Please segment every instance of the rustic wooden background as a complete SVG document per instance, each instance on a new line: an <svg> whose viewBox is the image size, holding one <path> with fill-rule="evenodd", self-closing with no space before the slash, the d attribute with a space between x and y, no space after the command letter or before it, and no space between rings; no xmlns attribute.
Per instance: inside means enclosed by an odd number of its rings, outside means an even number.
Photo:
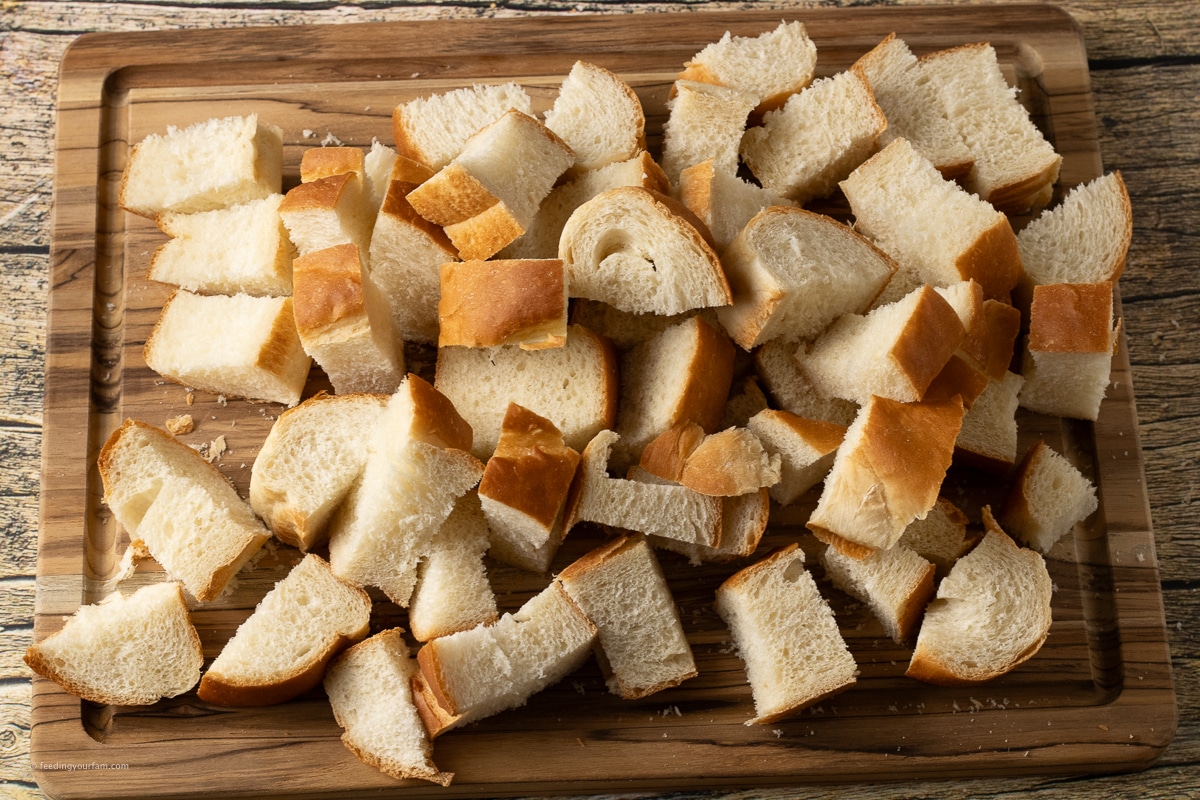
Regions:
<svg viewBox="0 0 1200 800"><path fill-rule="evenodd" d="M1176 738L1160 760L1144 773L1093 779L1018 778L967 783L911 783L838 790L861 797L1111 797L1175 798L1200 795L1200 629L1192 622L1200 608L1198 482L1200 400L1193 389L1200 377L1200 246L1200 4L1194 0L1068 0L1058 3L1080 22L1088 50L1105 168L1122 170L1134 203L1134 240L1121 289L1177 691L1180 721ZM0 467L0 797L41 798L29 762L30 673L19 658L31 640L38 508L56 79L62 53L78 34L93 31L384 21L587 11L617 13L690 9L786 8L871 4L871 0L838 0L834 2L650 3L462 0L439 4L366 0L282 0L261 4L214 0L145 1L133 3L0 0L0 63L6 91L0 117ZM738 797L801 798L826 796L828 789L806 788L739 793ZM886 5L931 5L927 0L878 0Z"/></svg>

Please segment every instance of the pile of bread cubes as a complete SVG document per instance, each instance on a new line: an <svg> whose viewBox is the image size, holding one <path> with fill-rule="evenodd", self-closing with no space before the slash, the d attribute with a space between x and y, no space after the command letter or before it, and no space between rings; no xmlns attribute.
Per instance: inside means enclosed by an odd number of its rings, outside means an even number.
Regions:
<svg viewBox="0 0 1200 800"><path fill-rule="evenodd" d="M1042 555L1098 507L1094 485L1043 441L1018 454L1017 406L1042 414L1096 420L1119 331L1112 300L1132 231L1128 197L1118 173L1070 189L1048 210L1061 161L1006 83L992 47L978 43L918 56L891 35L846 71L814 81L818 50L797 21L754 37L725 37L698 52L673 83L658 161L646 149L644 110L631 86L600 65L577 62L540 119L520 84L475 85L406 102L393 111L393 147L312 147L303 153L299 185L281 195L282 131L253 116L217 119L147 137L132 151L120 191L124 209L154 219L170 239L155 253L148 277L177 286L145 346L145 364L184 387L286 405L254 461L248 502L215 467L165 430L131 419L112 435L98 460L108 506L129 535L133 553L159 562L166 581L86 607L26 654L28 664L70 691L100 703L147 704L197 688L200 700L229 707L282 703L323 683L349 749L390 776L450 783L431 758L435 736L512 707L579 668L593 650L613 694L640 699L697 675L690 644L655 551L731 565L714 598L748 674L748 724L777 721L855 684L857 666L797 544L759 552L770 514L824 483L806 526L823 545L823 568L833 585L869 607L895 642L914 644L907 676L940 685L974 685L1015 669L1040 649L1050 625L1052 584ZM304 554L205 669L187 606L214 601L271 536ZM517 612L499 614L486 569L491 560L546 575L565 536L584 522L614 533L597 549L561 569ZM1012 487L1005 504L970 522L940 491L951 462L989 471ZM408 626L367 637L372 604L366 588L407 610ZM406 372L404 343L437 347L433 382ZM848 202L852 225L804 208L838 191ZM301 399L314 361L335 390ZM1009 220L1016 213L1033 217L1018 235Z"/></svg>

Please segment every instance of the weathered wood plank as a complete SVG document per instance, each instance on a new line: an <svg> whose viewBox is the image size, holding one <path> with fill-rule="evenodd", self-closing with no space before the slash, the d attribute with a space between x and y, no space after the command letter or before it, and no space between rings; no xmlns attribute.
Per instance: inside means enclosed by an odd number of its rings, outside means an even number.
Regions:
<svg viewBox="0 0 1200 800"><path fill-rule="evenodd" d="M48 289L48 256L14 254L3 256L4 270L0 277L0 425L6 422L37 426L41 422L46 338L46 301Z"/></svg>

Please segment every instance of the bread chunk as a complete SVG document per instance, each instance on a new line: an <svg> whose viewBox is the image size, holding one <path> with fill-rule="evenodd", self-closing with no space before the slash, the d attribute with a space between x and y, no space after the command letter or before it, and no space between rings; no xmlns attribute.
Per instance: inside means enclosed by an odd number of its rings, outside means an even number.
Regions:
<svg viewBox="0 0 1200 800"><path fill-rule="evenodd" d="M441 288L438 308L439 346L491 347L514 344L526 350L537 350L564 346L567 333L567 289L565 271L559 259L520 260L492 259L485 261L446 262L440 268Z"/></svg>
<svg viewBox="0 0 1200 800"><path fill-rule="evenodd" d="M717 590L716 610L729 627L740 656L744 662L754 701L755 715L746 724L766 724L794 714L855 684L858 669L839 631L832 612L804 565L804 554L794 543L731 576Z"/></svg>
<svg viewBox="0 0 1200 800"><path fill-rule="evenodd" d="M367 177L364 154L360 148L348 146L323 146L307 148L301 156L300 177L302 183L308 183L325 178L346 173L352 173L365 183Z"/></svg>
<svg viewBox="0 0 1200 800"><path fill-rule="evenodd" d="M1048 553L1055 543L1071 532L1075 524L1086 519L1099 507L1095 486L1067 459L1039 440L1025 454L1015 476L1007 499L1000 515L1000 521L1015 537L1040 553Z"/></svg>
<svg viewBox="0 0 1200 800"><path fill-rule="evenodd" d="M184 128L168 127L165 134L151 134L133 147L121 179L118 202L122 209L152 219L164 212L195 213L233 206L280 193L282 181L282 129L259 121L256 114L205 120Z"/></svg>
<svg viewBox="0 0 1200 800"><path fill-rule="evenodd" d="M449 786L454 774L440 771L432 760L432 747L413 701L410 681L417 670L416 661L410 654L399 629L393 628L379 633L349 648L330 665L323 682L336 722L343 728L342 741L360 760L397 779L422 779L444 786Z"/></svg>
<svg viewBox="0 0 1200 800"><path fill-rule="evenodd" d="M273 195L226 208L191 214L163 213L156 218L156 224L171 239L155 251L147 275L149 279L174 285L201 294L247 294L255 296L286 296L292 292L291 265L296 253L278 214L283 195Z"/></svg>
<svg viewBox="0 0 1200 800"><path fill-rule="evenodd" d="M337 578L323 559L309 553L263 598L250 616L241 624L201 679L198 695L204 701L225 706L262 706L285 702L320 684L328 661L347 646L367 636L371 602L365 591Z"/></svg>
<svg viewBox="0 0 1200 800"><path fill-rule="evenodd" d="M545 126L560 137L575 153L574 169L581 172L595 169L632 158L645 148L644 115L640 100L632 88L612 72L589 62L577 61L563 82L553 105L544 115Z"/></svg>
<svg viewBox="0 0 1200 800"><path fill-rule="evenodd" d="M203 656L200 639L190 619L180 583L170 582L142 587L128 596L115 592L94 605L81 606L58 631L28 647L23 660L34 671L81 698L100 704L125 705L150 705L162 698L179 696L199 682Z"/></svg>
<svg viewBox="0 0 1200 800"><path fill-rule="evenodd" d="M706 435L697 423L685 421L677 424L648 444L641 454L640 466L652 474L679 483L703 494L721 497L735 497L775 485L780 479L780 457L776 454L768 453L755 433L748 429L732 427L717 433Z"/></svg>
<svg viewBox="0 0 1200 800"><path fill-rule="evenodd" d="M611 692L627 699L638 699L677 685L697 674L692 652L680 621L678 610L654 553L642 537L623 536L587 554L564 569L558 576L559 582L597 629L597 656Z"/></svg>
<svg viewBox="0 0 1200 800"><path fill-rule="evenodd" d="M161 314L144 347L146 365L165 377L185 386L228 396L276 402L293 407L300 401L311 363L298 336L291 297L252 297L248 295L204 296L178 289L164 304Z"/></svg>
<svg viewBox="0 0 1200 800"><path fill-rule="evenodd" d="M757 436L767 452L780 457L780 480L770 487L770 496L781 506L793 503L811 488L823 480L832 467L835 455L846 434L846 426L822 420L807 419L787 411L767 409L752 416L746 425Z"/></svg>
<svg viewBox="0 0 1200 800"><path fill-rule="evenodd" d="M375 215L364 181L360 173L346 172L316 179L311 182L299 184L286 194L279 208L280 216L298 253L302 255L343 244L355 244L364 253L368 252Z"/></svg>
<svg viewBox="0 0 1200 800"><path fill-rule="evenodd" d="M825 394L804 372L794 354L794 347L776 338L754 350L755 371L762 379L768 393L775 406L804 418L828 421L845 427L852 423L858 413L858 405L853 402Z"/></svg>
<svg viewBox="0 0 1200 800"><path fill-rule="evenodd" d="M376 394L318 395L286 411L275 421L251 467L250 504L279 540L307 552L326 543L328 523L362 471L369 442L387 401L387 396Z"/></svg>
<svg viewBox="0 0 1200 800"><path fill-rule="evenodd" d="M774 192L744 180L733 173L717 169L712 158L683 169L678 178L679 195L681 202L705 224L713 237L718 253L723 253L753 217L768 207L794 205L791 201Z"/></svg>
<svg viewBox="0 0 1200 800"><path fill-rule="evenodd" d="M128 420L108 438L98 457L98 468L104 487L104 500L131 539L131 547L145 547L173 579L181 581L189 593L202 602L217 599L231 579L262 546L271 535L224 476L190 447L158 428L133 420Z"/></svg>
<svg viewBox="0 0 1200 800"><path fill-rule="evenodd" d="M739 147L746 128L747 120L757 101L756 95L725 86L710 83L679 80L673 85L671 95L667 102L668 117L663 127L662 166L673 185L677 185L683 170L706 161L713 162L714 170L733 176L738 168Z"/></svg>
<svg viewBox="0 0 1200 800"><path fill-rule="evenodd" d="M423 164L435 172L445 166L460 153L468 139L478 131L501 117L511 108L527 114L532 114L532 103L524 89L516 83L489 85L479 84L412 100L399 105L394 109L392 119L393 136L398 154Z"/></svg>
<svg viewBox="0 0 1200 800"><path fill-rule="evenodd" d="M1018 442L1018 429L1016 414L1019 404L1019 394L1026 379L1015 373L1008 372L1003 380L990 380L986 388L965 414L960 432L955 444L955 460L1005 475L1016 461Z"/></svg>
<svg viewBox="0 0 1200 800"><path fill-rule="evenodd" d="M843 554L831 547L824 548L821 558L828 576L837 588L868 606L873 614L882 624L885 634L898 644L903 644L915 632L927 604L934 593L935 566L912 550L899 544L890 549L878 551L860 560Z"/></svg>
<svg viewBox="0 0 1200 800"><path fill-rule="evenodd" d="M725 274L700 222L682 204L641 187L619 187L603 192L577 208L566 222L561 235L558 254L568 269L570 296L602 301L622 310L637 313L676 314L696 308L726 305L732 300Z"/></svg>
<svg viewBox="0 0 1200 800"><path fill-rule="evenodd" d="M958 507L944 497L940 497L924 519L916 519L906 527L897 544L913 551L935 565L939 576L946 574L960 556L965 554L975 542L968 541L967 532L968 519Z"/></svg>
<svg viewBox="0 0 1200 800"><path fill-rule="evenodd" d="M371 207L377 211L381 208L392 179L392 173L399 156L393 148L383 144L377 140L373 140L371 147L364 156L364 171ZM432 175L431 169L428 174Z"/></svg>
<svg viewBox="0 0 1200 800"><path fill-rule="evenodd" d="M667 550L685 556L693 566L708 562L725 563L749 557L756 551L766 530L770 511L770 496L766 488L739 496L721 498L721 529L716 546L680 540L662 536L651 535L646 538L655 549ZM630 469L629 479L650 483L665 483L636 466Z"/></svg>

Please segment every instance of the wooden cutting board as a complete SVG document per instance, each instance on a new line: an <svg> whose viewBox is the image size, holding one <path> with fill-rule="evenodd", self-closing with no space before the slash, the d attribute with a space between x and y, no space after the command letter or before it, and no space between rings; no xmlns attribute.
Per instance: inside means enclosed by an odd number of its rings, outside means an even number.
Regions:
<svg viewBox="0 0 1200 800"><path fill-rule="evenodd" d="M662 556L701 674L678 688L633 703L609 695L594 664L515 710L446 735L436 742L437 765L457 775L450 789L397 782L358 762L342 745L328 705L320 691L276 707L235 711L208 706L191 693L146 709L93 707L39 678L34 685L32 759L39 782L54 797L360 796L390 790L396 795L481 796L645 791L1137 769L1152 763L1174 734L1176 714L1127 354L1122 344L1114 360L1113 385L1095 425L1022 415L1022 445L1040 436L1069 456L1099 487L1102 509L1048 554L1055 586L1053 627L1045 647L1029 663L991 684L971 689L934 688L902 677L910 652L889 642L866 610L820 581L862 671L856 687L789 721L747 728L752 706L744 671L712 606L714 587L737 567L692 567L671 555ZM657 148L671 81L686 59L725 32L755 36L785 19L801 19L820 49L819 72L839 72L894 30L919 53L983 39L991 42L1022 99L1063 157L1059 192L1102 173L1085 55L1079 31L1065 12L1041 6L927 7L620 16L565 15L519 19L94 35L82 37L63 59L59 94L36 637L58 630L62 616L108 593L127 539L104 510L94 459L107 434L127 416L157 424L186 411L199 425L185 440L200 446L224 438L227 449L216 462L245 494L257 449L281 407L188 393L147 370L140 351L168 289L144 280L150 254L164 239L151 223L116 209L115 191L131 145L147 134L216 116L254 112L285 130L285 185L296 183L301 152L326 140L367 147L374 137L390 144L390 112L401 101L478 82L519 81L543 111L575 59L589 60L617 72L636 88L646 106L650 147ZM261 597L298 557L282 546L266 554L226 598L193 609L207 658L212 658ZM981 505L1002 501L1002 481L954 470L946 491L977 523ZM800 539L814 496L774 516L762 550ZM493 574L500 605L512 611L547 579L499 568ZM595 537L572 535L555 564L556 570L597 543ZM381 602L374 626L404 624L401 612ZM121 585L126 588L162 579L149 567Z"/></svg>

